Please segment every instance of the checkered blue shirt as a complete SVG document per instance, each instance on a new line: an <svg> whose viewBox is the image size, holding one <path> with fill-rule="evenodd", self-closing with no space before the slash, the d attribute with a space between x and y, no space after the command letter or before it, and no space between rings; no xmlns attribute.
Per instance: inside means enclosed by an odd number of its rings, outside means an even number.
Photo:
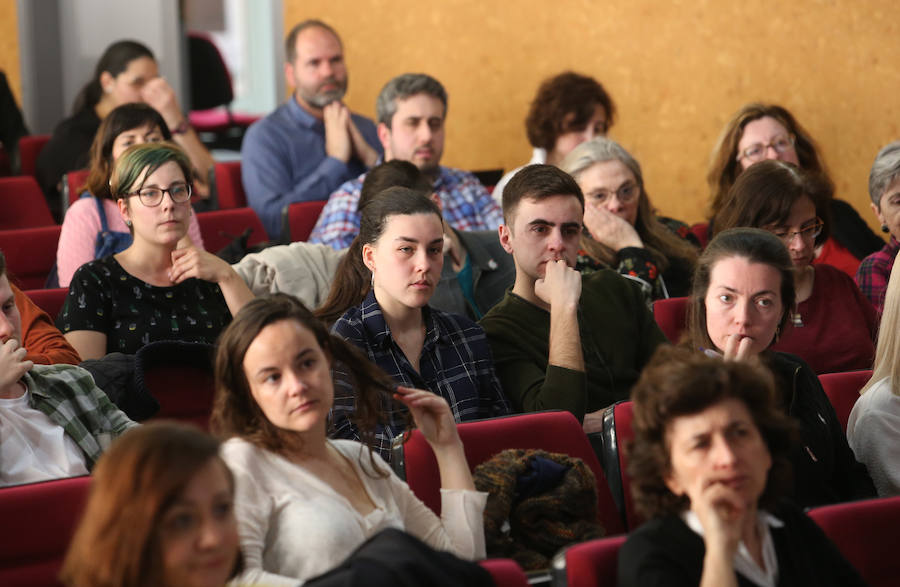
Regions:
<svg viewBox="0 0 900 587"><path fill-rule="evenodd" d="M467 318L427 307L423 308L426 330L425 341L419 362L419 372L415 371L403 352L391 336L390 330L374 294L370 292L362 304L347 311L332 327L332 332L362 349L366 355L400 385L432 391L446 399L457 422L511 414L511 407L504 395L494 369L489 345L483 329ZM337 366L334 373L335 394L332 412L333 437L360 440L358 432L349 419L355 408L355 396L350 377ZM385 459L390 459L390 448L393 437L402 434L411 420L406 407L399 403L386 401L383 407L388 425L376 431L377 448Z"/></svg>
<svg viewBox="0 0 900 587"><path fill-rule="evenodd" d="M472 173L452 168L440 167L440 174L434 184L434 190L441 199L443 218L454 228L461 231L495 230L502 221L502 210ZM308 240L312 243L326 244L337 250L347 248L359 232L360 218L357 208L365 173L357 178L346 182L330 195Z"/></svg>

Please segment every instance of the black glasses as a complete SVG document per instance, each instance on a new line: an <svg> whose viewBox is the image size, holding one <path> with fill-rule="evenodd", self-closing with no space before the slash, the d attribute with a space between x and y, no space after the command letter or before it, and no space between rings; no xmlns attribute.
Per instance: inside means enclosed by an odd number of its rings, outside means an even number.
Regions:
<svg viewBox="0 0 900 587"><path fill-rule="evenodd" d="M148 207L157 207L162 201L164 194L168 193L174 203L185 203L190 199L192 192L190 184L178 182L171 185L167 188L153 187L146 187L136 192L127 194L129 196L138 196L142 204Z"/></svg>

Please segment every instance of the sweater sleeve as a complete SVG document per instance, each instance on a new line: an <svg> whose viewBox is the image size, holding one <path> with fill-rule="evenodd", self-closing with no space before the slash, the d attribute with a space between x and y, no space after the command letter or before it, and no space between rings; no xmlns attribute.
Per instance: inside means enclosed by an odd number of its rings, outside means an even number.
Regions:
<svg viewBox="0 0 900 587"><path fill-rule="evenodd" d="M38 307L31 299L15 286L11 285L14 295L15 303L20 312L22 344L27 350L26 359L38 364L69 364L76 365L81 362L81 358L53 323L49 315Z"/></svg>
<svg viewBox="0 0 900 587"><path fill-rule="evenodd" d="M80 266L94 259L97 236L102 228L94 197L86 197L78 200L71 205L66 212L62 225L57 250L57 268L60 287L68 287L75 272Z"/></svg>

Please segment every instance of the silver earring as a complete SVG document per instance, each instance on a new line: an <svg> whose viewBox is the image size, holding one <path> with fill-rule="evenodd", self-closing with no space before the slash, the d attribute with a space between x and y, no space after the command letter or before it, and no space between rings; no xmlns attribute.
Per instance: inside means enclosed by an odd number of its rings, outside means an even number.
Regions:
<svg viewBox="0 0 900 587"><path fill-rule="evenodd" d="M132 221L130 220L126 220L126 222L125 222L128 227L131 227L132 225Z"/></svg>
<svg viewBox="0 0 900 587"><path fill-rule="evenodd" d="M370 287L373 288L374 288L374 272L373 270L371 274Z"/></svg>

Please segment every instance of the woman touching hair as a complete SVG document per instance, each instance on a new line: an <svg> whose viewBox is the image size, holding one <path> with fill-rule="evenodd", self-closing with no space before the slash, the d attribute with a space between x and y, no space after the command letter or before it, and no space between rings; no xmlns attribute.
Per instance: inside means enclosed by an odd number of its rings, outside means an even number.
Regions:
<svg viewBox="0 0 900 587"><path fill-rule="evenodd" d="M170 422L154 422L133 429L118 439L102 456L94 470L90 496L81 522L74 535L62 567L61 580L70 587L155 587L160 585L186 587L222 587L243 568L233 508L234 482L230 471L219 455L219 442L192 426Z"/></svg>
<svg viewBox="0 0 900 587"><path fill-rule="evenodd" d="M216 396L211 424L215 433L228 439L221 452L236 476L237 493L236 506L246 569L240 580L275 585L294 585L333 568L368 538L386 527L402 529L434 547L472 560L485 556L482 516L487 494L476 492L454 421L446 401L430 392L397 386L354 347L334 335L297 300L283 293L248 302L220 337L216 358ZM369 447L355 441L327 439L327 428L334 395L331 368L340 361L358 391L357 409L353 417L363 439L371 439L380 416L381 396L389 394L406 406L435 454L441 475L442 513L438 519Z"/></svg>

